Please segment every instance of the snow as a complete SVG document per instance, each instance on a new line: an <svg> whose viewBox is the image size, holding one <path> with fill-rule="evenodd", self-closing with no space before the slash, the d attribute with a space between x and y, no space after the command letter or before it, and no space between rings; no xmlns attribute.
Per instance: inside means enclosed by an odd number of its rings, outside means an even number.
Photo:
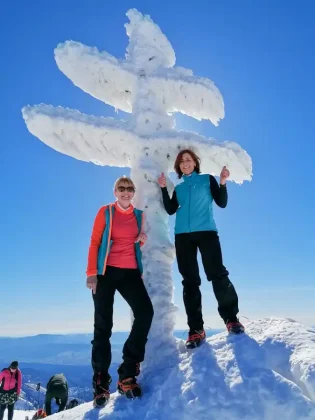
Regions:
<svg viewBox="0 0 315 420"><path fill-rule="evenodd" d="M102 418L106 419L169 420L186 420L194 418L201 420L274 420L281 417L281 420L315 420L315 330L309 329L290 319L269 318L248 322L247 333L241 336L228 336L225 332L210 337L200 348L186 351L183 340L176 340L176 345L169 353L166 361L150 370L143 371L139 378L144 394L141 399L131 401L116 393L112 394L109 404L103 409L98 411L92 408L92 402L83 404L71 410L55 415L56 420L60 418L65 420Z"/></svg>
<svg viewBox="0 0 315 420"><path fill-rule="evenodd" d="M106 52L100 52L94 47L90 47L74 41L68 41L59 45L55 50L55 59L60 70L78 87L92 96L116 108L129 113L133 111L133 97L137 92L138 69L131 68L131 64L125 61L120 61ZM158 69L150 76L149 87L151 91L163 105L167 112L180 112L199 120L206 119L217 125L220 119L224 118L224 105L222 96L212 81L205 78L193 76L192 72L176 68L169 69Z"/></svg>
<svg viewBox="0 0 315 420"><path fill-rule="evenodd" d="M148 15L143 16L142 14L135 9L129 9L126 14L131 22L124 25L129 39L129 45L127 49L126 59L140 69L144 69L143 64L146 64L145 70L150 70L151 67L155 68L157 65L161 67L173 67L176 60L174 51L168 39L161 31L158 25L156 25Z"/></svg>
<svg viewBox="0 0 315 420"><path fill-rule="evenodd" d="M78 42L70 41L59 44L55 50L55 59L59 68L75 85L94 97L116 108L129 113L134 112L134 99L139 93L139 80L143 74L151 75L148 81L148 87L151 97L155 97L162 106L164 111L168 113L180 112L199 120L206 119L217 125L220 119L224 118L224 105L222 95L212 81L206 78L193 76L193 70L173 67L175 63L175 53L170 43L160 29L148 16L143 16L136 9L128 10L127 15L130 19L130 24L125 24L130 41L127 48L126 59L117 59L105 51L99 52L97 48L84 45Z"/></svg>
<svg viewBox="0 0 315 420"><path fill-rule="evenodd" d="M204 173L210 173L218 176L224 165L228 167L231 173L230 180L241 184L245 180L251 180L251 160L248 154L237 144L233 142L221 143L213 139L209 139L194 133L174 130L167 133L156 133L149 138L145 137L139 137L133 130L131 123L108 118L89 116L78 111L60 107L55 107L44 104L32 107L28 106L23 108L23 116L30 132L41 139L45 144L57 151L80 160L106 166L127 167L133 167L139 156L149 156L155 160L157 169L153 180L155 183L162 167L167 172L172 172L175 159L179 150L190 148L201 156L202 162L201 168Z"/></svg>
<svg viewBox="0 0 315 420"><path fill-rule="evenodd" d="M15 409L14 414L14 420L26 420L24 419L28 416L29 419L31 420L33 415L35 414L36 410L23 410ZM8 418L5 416L7 415L5 412L4 419Z"/></svg>

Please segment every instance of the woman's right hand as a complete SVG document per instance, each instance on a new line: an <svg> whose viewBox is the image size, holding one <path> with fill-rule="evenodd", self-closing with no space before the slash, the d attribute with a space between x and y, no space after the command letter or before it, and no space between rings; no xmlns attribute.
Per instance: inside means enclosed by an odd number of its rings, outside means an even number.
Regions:
<svg viewBox="0 0 315 420"><path fill-rule="evenodd" d="M87 288L92 289L94 295L96 293L97 281L98 283L97 275L92 275L94 276L88 276L86 282L86 284Z"/></svg>
<svg viewBox="0 0 315 420"><path fill-rule="evenodd" d="M162 172L158 179L158 183L160 186L162 188L166 187L167 183L166 185L166 178L163 172Z"/></svg>

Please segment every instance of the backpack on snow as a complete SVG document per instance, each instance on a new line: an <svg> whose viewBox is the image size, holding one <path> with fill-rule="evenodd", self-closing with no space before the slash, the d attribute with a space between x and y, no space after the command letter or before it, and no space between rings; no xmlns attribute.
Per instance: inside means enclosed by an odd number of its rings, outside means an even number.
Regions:
<svg viewBox="0 0 315 420"><path fill-rule="evenodd" d="M79 403L77 399L72 399L67 405L66 409L69 410L67 409L71 409L79 405Z"/></svg>
<svg viewBox="0 0 315 420"><path fill-rule="evenodd" d="M36 420L45 418L46 416L47 418L47 414L45 410L43 409L39 409L39 411L38 409L34 415L33 414L32 420Z"/></svg>

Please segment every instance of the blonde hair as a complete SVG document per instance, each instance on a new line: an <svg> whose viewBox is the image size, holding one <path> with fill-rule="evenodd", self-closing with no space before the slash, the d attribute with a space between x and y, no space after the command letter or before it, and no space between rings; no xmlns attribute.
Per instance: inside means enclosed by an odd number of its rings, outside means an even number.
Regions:
<svg viewBox="0 0 315 420"><path fill-rule="evenodd" d="M135 186L133 182L129 177L123 176L119 178L118 178L115 183L114 186L114 190L116 191L118 187L122 184L127 184L128 186L132 186L134 189L135 191Z"/></svg>

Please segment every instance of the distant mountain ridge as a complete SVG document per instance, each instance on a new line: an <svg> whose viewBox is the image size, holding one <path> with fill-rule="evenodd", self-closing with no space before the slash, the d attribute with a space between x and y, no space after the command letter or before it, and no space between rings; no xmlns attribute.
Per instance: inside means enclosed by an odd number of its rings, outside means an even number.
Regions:
<svg viewBox="0 0 315 420"><path fill-rule="evenodd" d="M0 363L5 365L9 363L13 360L18 360L21 362L50 364L67 365L90 365L92 334L38 334L40 335L21 337L0 337ZM112 359L115 364L121 362L121 353L122 347L130 332L114 332L111 337L112 353ZM173 333L177 338L186 339L187 335L187 331L183 330L178 330ZM210 336L222 331L220 330L207 330L207 335Z"/></svg>

